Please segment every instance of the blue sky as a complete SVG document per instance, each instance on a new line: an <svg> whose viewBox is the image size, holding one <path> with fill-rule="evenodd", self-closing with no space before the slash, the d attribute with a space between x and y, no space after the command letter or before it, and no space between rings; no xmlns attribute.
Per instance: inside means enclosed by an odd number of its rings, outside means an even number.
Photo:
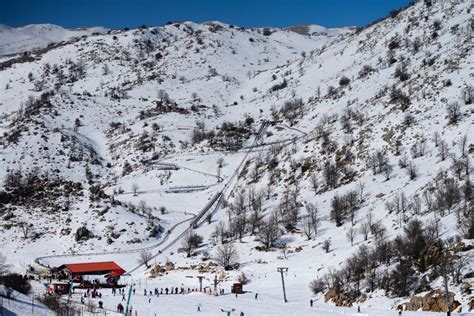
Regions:
<svg viewBox="0 0 474 316"><path fill-rule="evenodd" d="M104 26L110 28L137 27L144 24L150 26L161 25L169 21L188 21L201 22L215 20L246 27L259 27L266 26L283 27L296 24L305 23L315 24L331 27L354 25L360 26L365 25L380 17L387 15L391 10L406 5L410 0L166 0L16 0L0 0L0 24L15 26L37 23L49 23L58 24L68 28L88 26Z"/></svg>

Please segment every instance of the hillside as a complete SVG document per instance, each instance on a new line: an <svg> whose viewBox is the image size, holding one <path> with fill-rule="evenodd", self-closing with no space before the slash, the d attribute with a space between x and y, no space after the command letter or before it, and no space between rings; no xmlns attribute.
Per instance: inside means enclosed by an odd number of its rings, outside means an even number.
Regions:
<svg viewBox="0 0 474 316"><path fill-rule="evenodd" d="M32 50L45 48L52 44L68 41L85 36L89 36L96 33L97 34L106 32L106 29L99 27L87 28L68 30L56 25L48 24L35 24L33 25L28 25L15 28L4 25L0 25L0 58L4 55L11 55L19 53L27 52Z"/></svg>
<svg viewBox="0 0 474 316"><path fill-rule="evenodd" d="M462 312L473 308L473 264L474 210L472 183L474 89L472 85L472 14L469 1L421 1L366 28L329 29L305 25L284 29L247 29L221 23L171 23L161 27L94 33L24 55L12 56L0 64L1 155L0 176L4 181L0 196L0 246L16 270L27 264L56 266L67 261L114 259L141 281L150 271L136 261L145 249L153 258L153 265L173 262L174 270L147 281L151 284L182 284L188 275L204 273L211 288L214 273L225 273L227 286L243 271L251 280L247 288L272 300L280 300L280 276L275 267L288 267L287 285L290 301L306 303L310 297L320 303L388 309L403 303L410 310L421 308L410 297L444 289L441 269L448 269L449 289ZM224 267L210 266L224 249L238 252L238 259ZM202 243L183 251L190 223L195 223L193 232L203 237ZM188 268L204 262L206 269ZM56 42L67 39L52 32ZM22 39L7 48L19 47Z"/></svg>

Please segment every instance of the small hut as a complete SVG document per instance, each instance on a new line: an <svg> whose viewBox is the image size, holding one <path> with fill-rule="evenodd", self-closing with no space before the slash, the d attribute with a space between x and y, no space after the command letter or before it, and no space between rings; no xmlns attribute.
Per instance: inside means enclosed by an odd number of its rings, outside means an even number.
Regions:
<svg viewBox="0 0 474 316"><path fill-rule="evenodd" d="M240 294L244 293L243 292L243 284L239 282L234 283L231 287L231 293Z"/></svg>

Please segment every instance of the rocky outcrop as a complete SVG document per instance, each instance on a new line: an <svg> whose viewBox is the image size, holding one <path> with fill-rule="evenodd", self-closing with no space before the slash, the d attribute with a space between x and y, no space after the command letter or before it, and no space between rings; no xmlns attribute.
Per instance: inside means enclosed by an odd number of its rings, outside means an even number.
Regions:
<svg viewBox="0 0 474 316"><path fill-rule="evenodd" d="M404 310L413 311L418 311L418 310L434 312L447 312L447 308L445 296L444 292L440 290L433 290L423 296L413 296L409 302L401 305ZM451 307L451 311L453 311L461 305L459 302L454 299L455 294L450 292L449 295L449 303Z"/></svg>
<svg viewBox="0 0 474 316"><path fill-rule="evenodd" d="M328 291L324 294L325 302L331 302L335 304L337 306L344 306L348 307L352 306L352 302L348 296L343 292L338 293L334 290L332 289Z"/></svg>

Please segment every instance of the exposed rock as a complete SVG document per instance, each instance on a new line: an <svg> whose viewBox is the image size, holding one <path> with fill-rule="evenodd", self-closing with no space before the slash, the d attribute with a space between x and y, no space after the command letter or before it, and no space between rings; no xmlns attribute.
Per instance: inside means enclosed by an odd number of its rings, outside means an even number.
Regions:
<svg viewBox="0 0 474 316"><path fill-rule="evenodd" d="M76 241L87 240L93 237L93 235L84 225L76 230L75 237L75 239Z"/></svg>
<svg viewBox="0 0 474 316"><path fill-rule="evenodd" d="M419 311L417 310L436 312L447 312L447 307L445 297L445 293L440 290L433 290L428 293L424 296L413 296L410 301L410 302L403 304L405 310L412 311ZM449 301L452 311L459 307L461 304L454 299L455 294L450 292L449 295Z"/></svg>
<svg viewBox="0 0 474 316"><path fill-rule="evenodd" d="M332 289L330 290L324 294L325 302L331 302L335 304L337 306L344 306L348 307L352 306L352 303L349 297L344 292L338 293L334 290Z"/></svg>

